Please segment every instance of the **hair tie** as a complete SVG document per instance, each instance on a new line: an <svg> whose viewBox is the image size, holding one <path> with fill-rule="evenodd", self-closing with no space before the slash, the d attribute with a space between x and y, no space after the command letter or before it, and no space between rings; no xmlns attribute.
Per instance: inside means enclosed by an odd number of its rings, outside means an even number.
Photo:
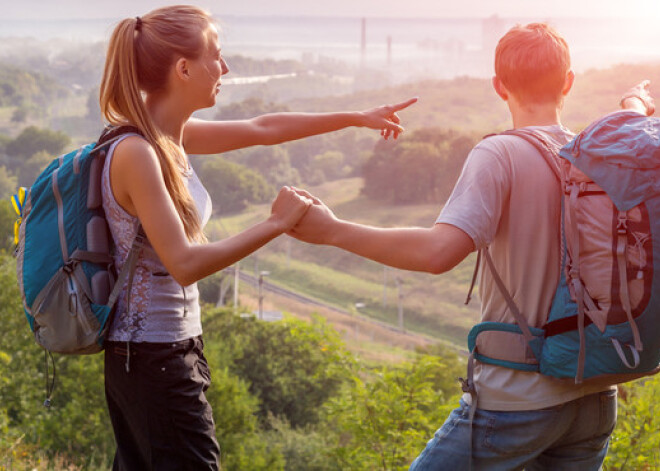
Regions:
<svg viewBox="0 0 660 471"><path fill-rule="evenodd" d="M135 27L136 31L141 31L142 25L143 24L142 19L138 16L134 19L136 19L136 23Z"/></svg>

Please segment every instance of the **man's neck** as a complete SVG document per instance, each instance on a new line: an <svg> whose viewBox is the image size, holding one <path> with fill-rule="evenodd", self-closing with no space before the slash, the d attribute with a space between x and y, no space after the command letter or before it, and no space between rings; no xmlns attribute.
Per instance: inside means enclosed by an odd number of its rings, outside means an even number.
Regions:
<svg viewBox="0 0 660 471"><path fill-rule="evenodd" d="M520 105L514 102L510 101L508 103L512 118L514 128L520 128L530 126L544 126L561 125L560 117L561 105L552 103L546 104Z"/></svg>

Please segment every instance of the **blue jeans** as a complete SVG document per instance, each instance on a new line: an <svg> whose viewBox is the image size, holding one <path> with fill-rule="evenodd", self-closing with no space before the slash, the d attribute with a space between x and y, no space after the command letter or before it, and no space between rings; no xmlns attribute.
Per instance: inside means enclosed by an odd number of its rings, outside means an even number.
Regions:
<svg viewBox="0 0 660 471"><path fill-rule="evenodd" d="M470 469L470 439L469 406L461 399L459 408L455 409L410 467L410 471L456 471L472 469L493 471L502 470L577 470L582 471L599 470L606 456L610 436L616 423L616 390L608 390L545 409L528 411L498 411L476 410L472 427L472 461Z"/></svg>

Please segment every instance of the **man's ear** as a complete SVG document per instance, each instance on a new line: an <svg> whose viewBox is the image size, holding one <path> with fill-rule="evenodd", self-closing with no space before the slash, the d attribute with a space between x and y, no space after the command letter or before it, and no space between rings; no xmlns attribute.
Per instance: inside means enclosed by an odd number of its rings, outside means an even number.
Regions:
<svg viewBox="0 0 660 471"><path fill-rule="evenodd" d="M497 76L493 76L492 79L492 83L493 87L498 95L505 101L508 101L509 95L508 97L508 92L506 88L499 78Z"/></svg>
<svg viewBox="0 0 660 471"><path fill-rule="evenodd" d="M562 93L564 96L568 94L572 87L574 82L575 76L574 72L570 69L567 73L564 86Z"/></svg>
<svg viewBox="0 0 660 471"><path fill-rule="evenodd" d="M185 58L181 57L175 62L174 71L177 77L182 80L188 80L190 77L189 64Z"/></svg>

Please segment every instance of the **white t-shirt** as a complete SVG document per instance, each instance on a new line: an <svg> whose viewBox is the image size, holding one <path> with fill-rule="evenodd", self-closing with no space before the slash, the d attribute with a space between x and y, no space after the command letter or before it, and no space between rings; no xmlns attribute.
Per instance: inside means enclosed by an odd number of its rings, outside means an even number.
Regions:
<svg viewBox="0 0 660 471"><path fill-rule="evenodd" d="M488 246L496 269L519 309L532 327L543 327L558 282L560 269L560 194L559 183L541 154L529 143L517 136L499 135L482 140L469 154L456 186L436 222L450 224L466 232L473 240L478 250ZM564 403L611 387L601 385L573 385L570 380L558 380L547 376L476 362L475 383L478 395L478 407L487 410L536 410ZM479 293L480 292L482 321L516 323L514 318L493 280L490 269L480 269ZM574 134L559 125L527 128L544 133L547 137L562 145L570 141Z"/></svg>

